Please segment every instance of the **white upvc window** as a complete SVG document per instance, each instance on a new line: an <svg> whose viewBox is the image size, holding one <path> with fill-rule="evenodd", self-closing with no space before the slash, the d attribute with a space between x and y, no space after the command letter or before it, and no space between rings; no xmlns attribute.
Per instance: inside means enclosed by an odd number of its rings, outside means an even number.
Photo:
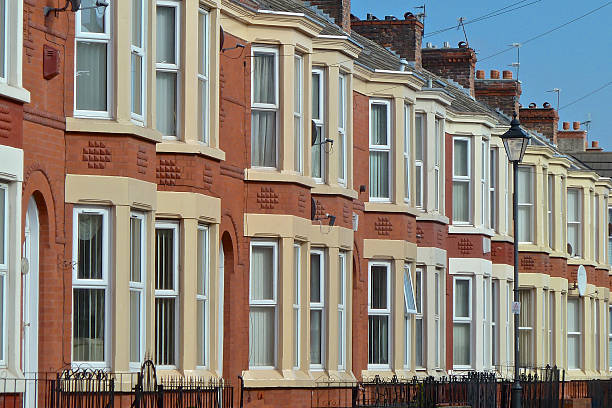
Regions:
<svg viewBox="0 0 612 408"><path fill-rule="evenodd" d="M507 304L505 318L505 328L506 348L505 365L510 365L512 360L511 359L511 355L513 348L511 324L513 317L511 314L511 310L513 301L512 283L508 281L506 286L507 290L506 297L507 295Z"/></svg>
<svg viewBox="0 0 612 408"><path fill-rule="evenodd" d="M581 257L583 248L582 241L582 221L583 215L582 206L582 191L578 188L567 188L567 247L569 254L573 257Z"/></svg>
<svg viewBox="0 0 612 408"><path fill-rule="evenodd" d="M411 170L410 172L411 164L410 152L411 146L411 133L410 128L411 124L410 117L411 114L410 105L404 104L404 150L403 154L404 162L403 164L404 168L404 201L409 203L410 199L410 193L411 183L410 179L411 175Z"/></svg>
<svg viewBox="0 0 612 408"><path fill-rule="evenodd" d="M600 322L598 318L599 316L599 300L593 297L592 302L592 308L593 312L592 314L593 338L594 362L594 367L595 371L600 371L600 349L599 328Z"/></svg>
<svg viewBox="0 0 612 408"><path fill-rule="evenodd" d="M339 156L338 157L338 183L346 187L347 177L347 138L346 134L348 98L347 91L347 75L343 74L339 74L339 90L338 123L338 145L337 147Z"/></svg>
<svg viewBox="0 0 612 408"><path fill-rule="evenodd" d="M533 243L534 205L534 168L531 166L519 166L518 171L518 176L516 182L518 205L518 232L519 242L524 243Z"/></svg>
<svg viewBox="0 0 612 408"><path fill-rule="evenodd" d="M252 86L251 95L251 167L276 168L278 163L278 143L279 99L279 55L278 48L272 47L252 46L251 79Z"/></svg>
<svg viewBox="0 0 612 408"><path fill-rule="evenodd" d="M276 366L277 356L277 309L278 305L277 298L278 274L278 243L273 241L252 241L250 249L250 278L249 303L250 307L249 318L249 367L259 369L271 369Z"/></svg>
<svg viewBox="0 0 612 408"><path fill-rule="evenodd" d="M144 359L146 331L145 301L146 269L146 233L145 214L137 212L132 212L130 218L130 277L129 281L130 301L130 369L135 370L139 369Z"/></svg>
<svg viewBox="0 0 612 408"><path fill-rule="evenodd" d="M489 149L489 141L484 139L483 139L481 143L481 177L480 181L481 187L481 222L484 227L490 227L490 218L488 213L489 205L489 188L488 184L489 170L489 158L490 154Z"/></svg>
<svg viewBox="0 0 612 408"><path fill-rule="evenodd" d="M591 197L593 197L592 207L593 237L593 258L598 262L600 261L599 240L600 242L599 235L600 228L599 205L599 195L595 194Z"/></svg>
<svg viewBox="0 0 612 408"><path fill-rule="evenodd" d="M497 279L493 279L491 283L491 294L490 298L491 312L491 368L500 366L499 355L500 342L499 341L499 313L500 291L500 281Z"/></svg>
<svg viewBox="0 0 612 408"><path fill-rule="evenodd" d="M543 364L550 364L546 360L549 354L548 350L547 348L549 344L547 340L548 334L547 322L548 312L550 305L548 304L549 298L547 289L543 289L542 298L542 302L541 315L542 319L541 330L541 338L539 343L541 344L541 356Z"/></svg>
<svg viewBox="0 0 612 408"><path fill-rule="evenodd" d="M196 315L197 321L196 327L197 331L197 367L208 367L209 350L210 328L210 322L209 318L210 314L209 303L210 259L209 228L205 225L198 225L197 234L197 280L196 303L197 311Z"/></svg>
<svg viewBox="0 0 612 408"><path fill-rule="evenodd" d="M608 364L609 370L612 371L612 305L611 305L607 307L608 311L608 321L607 319L608 325L607 324L608 329Z"/></svg>
<svg viewBox="0 0 612 408"><path fill-rule="evenodd" d="M301 174L303 173L303 149L304 145L303 130L304 127L303 122L303 97L304 71L303 58L299 55L295 55L294 60L295 77L294 86L294 167L295 171Z"/></svg>
<svg viewBox="0 0 612 408"><path fill-rule="evenodd" d="M181 63L180 59L181 39L181 16L180 1L158 0L156 8L156 114L156 127L165 138L175 139L180 136L179 126L180 106L180 77Z"/></svg>
<svg viewBox="0 0 612 408"><path fill-rule="evenodd" d="M608 256L607 261L608 263L612 262L612 229L610 223L612 223L612 207L608 207L607 210L607 220L606 227L607 225L608 246L608 252L607 250Z"/></svg>
<svg viewBox="0 0 612 408"><path fill-rule="evenodd" d="M85 365L98 368L108 368L110 353L110 340L109 273L109 211L105 208L83 207L75 207L73 214L73 277L72 281L73 293L72 362L76 365Z"/></svg>
<svg viewBox="0 0 612 408"><path fill-rule="evenodd" d="M483 359L483 364L485 368L489 368L491 364L491 327L489 313L489 284L490 280L488 277L484 277L482 281L482 288L483 294L482 303L482 323L484 352Z"/></svg>
<svg viewBox="0 0 612 408"><path fill-rule="evenodd" d="M391 266L389 262L370 262L369 267L368 292L368 369L379 369L388 370L390 367L392 343L391 336Z"/></svg>
<svg viewBox="0 0 612 408"><path fill-rule="evenodd" d="M499 231L498 218L498 199L497 195L498 175L498 147L490 147L489 168L489 227L496 231Z"/></svg>
<svg viewBox="0 0 612 408"><path fill-rule="evenodd" d="M440 368L441 358L441 322L440 318L441 302L440 303L441 295L440 291L441 289L440 281L441 269L436 269L434 276L434 289L435 293L434 306L434 328L435 332L434 341L434 351L435 357L434 366L437 370Z"/></svg>
<svg viewBox="0 0 612 408"><path fill-rule="evenodd" d="M453 369L468 369L472 367L472 278L456 276L453 281L454 290L453 291Z"/></svg>
<svg viewBox="0 0 612 408"><path fill-rule="evenodd" d="M0 82L7 82L8 52L7 42L8 32L8 19L7 4L7 0L0 0L0 22L2 23L0 27Z"/></svg>
<svg viewBox="0 0 612 408"><path fill-rule="evenodd" d="M314 125L314 129L316 132L315 142L311 148L311 175L317 182L322 183L325 181L326 163L326 145L325 141L327 137L325 133L326 112L325 83L325 71L321 68L312 68L312 118Z"/></svg>
<svg viewBox="0 0 612 408"><path fill-rule="evenodd" d="M294 246L294 261L293 270L294 274L293 279L294 279L293 302L292 306L293 312L293 320L294 328L293 333L294 337L293 364L294 369L300 369L301 331L301 289L300 291L301 283L301 245L297 243Z"/></svg>
<svg viewBox="0 0 612 408"><path fill-rule="evenodd" d="M554 192L554 174L548 174L547 179L547 210L548 232L548 240L549 248L553 249L554 245L554 223L553 214Z"/></svg>
<svg viewBox="0 0 612 408"><path fill-rule="evenodd" d="M548 322L547 328L548 332L548 338L547 336L549 355L549 363L552 367L555 363L555 347L554 349L555 321L556 318L555 313L555 295L553 291L549 289L548 298L548 314L547 318Z"/></svg>
<svg viewBox="0 0 612 408"><path fill-rule="evenodd" d="M143 0L132 0L131 19L131 116L133 120L144 124L147 97L146 96L146 80L147 64L145 40L147 31L146 28L146 17L147 13L146 6L147 2Z"/></svg>
<svg viewBox="0 0 612 408"><path fill-rule="evenodd" d="M156 251L155 258L155 359L157 366L173 368L177 365L179 345L179 261L179 226L177 222L163 221L157 221L155 227L155 247Z"/></svg>
<svg viewBox="0 0 612 408"><path fill-rule="evenodd" d="M338 261L339 265L338 283L339 287L338 296L338 370L342 371L346 369L346 361L347 329L346 331L347 323L347 316L346 309L347 305L346 292L347 294L346 285L346 252L340 252Z"/></svg>
<svg viewBox="0 0 612 408"><path fill-rule="evenodd" d="M321 249L317 249L310 252L310 264L311 268L310 273L310 368L316 370L320 370L324 368L326 348L325 339L326 335L325 324L326 326L325 295L325 252Z"/></svg>
<svg viewBox="0 0 612 408"><path fill-rule="evenodd" d="M369 195L370 201L389 201L391 198L391 148L392 144L391 135L391 106L389 101L383 100L370 100L370 112L369 159Z"/></svg>
<svg viewBox="0 0 612 408"><path fill-rule="evenodd" d="M405 328L404 367L408 369L412 369L411 365L412 345L412 339L413 339L411 327L411 315L412 315L417 313L416 298L414 291L413 282L411 274L411 269L409 264L404 264L404 284L403 288L404 298L404 320Z"/></svg>
<svg viewBox="0 0 612 408"><path fill-rule="evenodd" d="M568 357L567 365L568 369L580 369L582 364L581 360L582 356L581 350L582 346L581 330L582 326L582 307L580 299L575 297L568 297L567 304L567 359Z"/></svg>
<svg viewBox="0 0 612 408"><path fill-rule="evenodd" d="M416 307L415 322L415 366L417 369L424 368L424 347L423 342L425 334L424 329L423 302L424 271L422 267L417 267L415 271L415 303Z"/></svg>
<svg viewBox="0 0 612 408"><path fill-rule="evenodd" d="M9 230L8 193L8 186L5 184L0 184L0 320L0 366L6 366L7 330L7 315L6 310L8 289L7 291L7 280L9 260L8 255Z"/></svg>
<svg viewBox="0 0 612 408"><path fill-rule="evenodd" d="M522 367L526 367L531 368L535 367L534 338L534 314L533 293L533 289L519 289L518 295L520 304L519 325L519 349L521 350L519 364Z"/></svg>
<svg viewBox="0 0 612 408"><path fill-rule="evenodd" d="M436 117L435 120L435 135L434 146L435 150L434 157L434 211L440 211L441 189L441 170L440 172L441 164L441 158L443 145L444 125L444 119Z"/></svg>
<svg viewBox="0 0 612 408"><path fill-rule="evenodd" d="M452 216L454 224L469 224L471 221L471 211L472 207L471 182L470 139L465 137L455 137L453 140L453 209Z"/></svg>
<svg viewBox="0 0 612 408"><path fill-rule="evenodd" d="M200 7L198 17L198 72L197 76L198 80L198 129L199 141L205 144L209 144L209 116L210 108L209 75L210 69L209 65L210 45L210 18L207 10Z"/></svg>
<svg viewBox="0 0 612 408"><path fill-rule="evenodd" d="M509 185L511 167L510 163L506 161L503 162L507 163L506 167L504 185L504 199L505 215L504 220L505 226L505 230L509 235L510 223L510 218L511 216L510 211L510 207L509 198L510 200Z"/></svg>
<svg viewBox="0 0 612 408"><path fill-rule="evenodd" d="M74 115L86 117L103 117L107 118L111 116L112 85L111 40L111 5L107 6L94 7L96 3L94 0L87 0L82 2L82 9L76 12L75 19L76 24L75 35L75 64Z"/></svg>
<svg viewBox="0 0 612 408"><path fill-rule="evenodd" d="M415 116L415 203L416 207L423 208L423 199L424 187L423 183L424 161L424 156L426 145L425 146L426 123L426 115L423 113L416 113Z"/></svg>

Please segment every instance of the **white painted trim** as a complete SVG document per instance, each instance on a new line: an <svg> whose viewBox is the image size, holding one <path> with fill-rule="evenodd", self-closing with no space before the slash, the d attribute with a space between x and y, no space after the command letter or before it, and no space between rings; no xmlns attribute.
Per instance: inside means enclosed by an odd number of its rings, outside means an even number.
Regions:
<svg viewBox="0 0 612 408"><path fill-rule="evenodd" d="M389 197L371 197L371 186L369 186L369 202L391 202L393 195L393 182L394 178L393 165L395 161L392 155L394 131L391 127L391 117L392 113L391 108L391 103L389 100L379 99L369 99L369 128L368 135L369 151L368 158L372 151L383 152L387 152L388 156L388 177ZM387 109L387 144L383 145L376 145L372 144L372 128L371 124L372 120L372 105L385 105Z"/></svg>
<svg viewBox="0 0 612 408"><path fill-rule="evenodd" d="M368 297L367 301L368 305L368 321L370 316L388 316L388 364L370 364L368 360L367 370L390 370L393 359L393 346L394 342L392 334L393 333L392 326L392 310L391 303L393 297L391 291L392 286L391 281L392 276L391 269L391 261L373 261L368 263ZM387 280L387 307L384 309L371 309L372 281L372 266L378 266L386 268Z"/></svg>
<svg viewBox="0 0 612 408"><path fill-rule="evenodd" d="M130 224L132 219L137 219L141 221L140 228L140 252L141 256L140 269L140 282L132 281L130 275L129 286L129 292L134 291L140 293L140 320L139 324L140 340L140 355L139 362L131 361L131 349L130 352L129 363L130 369L135 371L139 370L144 360L146 343L146 323L148 320L146 316L146 289L147 275L146 260L148 259L146 240L148 228L146 228L146 218L144 214L139 212L131 212L130 217ZM132 237L130 235L130 251ZM132 265L130 253L130 269ZM131 348L131 338L129 343ZM131 298L130 305L131 307Z"/></svg>
<svg viewBox="0 0 612 408"><path fill-rule="evenodd" d="M326 88L326 78L325 74L326 72L323 67L312 67L312 77L317 76L319 77L319 106L318 119L314 119L314 112L311 113L312 120L317 128L321 129L319 141L320 157L320 177L316 177L312 174L313 170L312 161L311 157L311 176L316 183L324 184L327 177L327 157L325 151L326 144L322 143L327 139L326 130L326 100L325 96ZM314 91L314 80L311 81Z"/></svg>
<svg viewBox="0 0 612 408"><path fill-rule="evenodd" d="M326 254L324 249L311 249L310 253L310 257L314 256L318 256L320 261L319 280L319 302L312 302L312 292L310 295L309 310L311 311L315 310L321 312L321 364L313 364L311 361L310 368L313 371L319 371L324 369L327 353L327 332L326 328L327 322L327 311L325 299L325 288L327 284L326 278L328 274L326 272ZM312 267L312 263L311 261L310 272L312 276L313 272ZM312 282L312 277L310 279Z"/></svg>

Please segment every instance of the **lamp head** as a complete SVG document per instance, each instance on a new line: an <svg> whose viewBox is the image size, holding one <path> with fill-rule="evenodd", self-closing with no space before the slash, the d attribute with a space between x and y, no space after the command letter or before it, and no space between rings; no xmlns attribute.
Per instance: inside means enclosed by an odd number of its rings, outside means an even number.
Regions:
<svg viewBox="0 0 612 408"><path fill-rule="evenodd" d="M522 161L525 151L530 139L530 135L521 128L515 112L510 125L510 129L501 136L508 158L509 162L518 162Z"/></svg>

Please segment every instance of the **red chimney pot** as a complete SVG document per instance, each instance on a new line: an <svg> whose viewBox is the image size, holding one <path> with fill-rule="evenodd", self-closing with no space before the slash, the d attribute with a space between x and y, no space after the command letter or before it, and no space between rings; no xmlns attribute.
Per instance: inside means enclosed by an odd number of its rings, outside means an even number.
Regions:
<svg viewBox="0 0 612 408"><path fill-rule="evenodd" d="M490 78L493 79L499 79L500 77L500 72L497 70L491 70L490 73Z"/></svg>
<svg viewBox="0 0 612 408"><path fill-rule="evenodd" d="M570 128L570 123L568 122L563 122L563 130L569 130Z"/></svg>
<svg viewBox="0 0 612 408"><path fill-rule="evenodd" d="M580 122L576 121L574 121L573 124L573 130L580 130L580 124L581 126Z"/></svg>
<svg viewBox="0 0 612 408"><path fill-rule="evenodd" d="M476 73L476 78L479 79L485 79L485 72L482 70L477 70Z"/></svg>
<svg viewBox="0 0 612 408"><path fill-rule="evenodd" d="M503 73L503 79L512 79L513 76L512 71L506 70L504 70Z"/></svg>

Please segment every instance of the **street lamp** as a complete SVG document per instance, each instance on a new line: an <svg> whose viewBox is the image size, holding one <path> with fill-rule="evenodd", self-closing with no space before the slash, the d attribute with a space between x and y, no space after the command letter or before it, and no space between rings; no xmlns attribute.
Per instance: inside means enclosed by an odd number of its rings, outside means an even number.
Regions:
<svg viewBox="0 0 612 408"><path fill-rule="evenodd" d="M518 303L518 286L519 272L518 247L519 243L518 232L518 200L517 193L518 167L523 158L526 148L529 143L530 135L521 128L515 112L510 125L510 129L501 136L509 160L513 165L513 209L514 253L514 303ZM519 314L514 313L514 340L515 368L514 381L511 392L512 408L521 408L522 391L519 379Z"/></svg>

